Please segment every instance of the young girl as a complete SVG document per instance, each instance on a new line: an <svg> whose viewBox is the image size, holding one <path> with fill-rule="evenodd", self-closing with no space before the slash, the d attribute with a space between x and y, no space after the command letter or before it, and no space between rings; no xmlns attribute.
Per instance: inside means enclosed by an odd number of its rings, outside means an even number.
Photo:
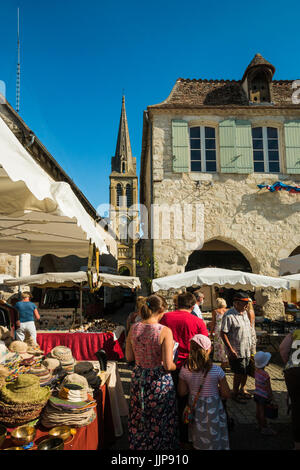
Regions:
<svg viewBox="0 0 300 470"><path fill-rule="evenodd" d="M201 386L201 388L199 396L195 406L194 417L194 422L189 425L189 437L193 444L193 448L199 450L229 450L228 429L226 415L221 399L226 399L230 397L230 390L223 370L218 365L213 365L210 359L211 345L210 339L203 335L197 333L190 341L190 352L186 364L181 370L179 375L178 392L180 396L189 395L189 404L192 405Z"/></svg>
<svg viewBox="0 0 300 470"><path fill-rule="evenodd" d="M275 431L267 425L267 422L265 414L265 408L268 403L270 403L273 397L271 386L270 376L264 369L270 361L271 355L269 352L260 351L255 354L254 358L255 362L255 384L254 399L256 403L256 416L261 434L266 435L276 435Z"/></svg>
<svg viewBox="0 0 300 470"><path fill-rule="evenodd" d="M169 328L158 323L167 307L163 298L157 295L150 295L141 309L141 321L132 325L129 332L126 343L126 360L136 362L132 373L130 395L128 424L129 436L129 449L134 450L173 450L178 447L176 409L176 397L174 384L170 371L175 370L176 366L173 360L173 335Z"/></svg>

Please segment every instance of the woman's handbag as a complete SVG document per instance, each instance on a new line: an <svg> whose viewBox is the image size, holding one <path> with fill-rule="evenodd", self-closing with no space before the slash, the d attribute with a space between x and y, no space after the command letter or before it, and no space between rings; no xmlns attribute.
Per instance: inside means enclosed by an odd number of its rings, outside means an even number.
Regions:
<svg viewBox="0 0 300 470"><path fill-rule="evenodd" d="M251 355L250 360L248 367L248 375L253 378L255 378L255 364L254 357L255 356Z"/></svg>
<svg viewBox="0 0 300 470"><path fill-rule="evenodd" d="M270 402L271 403L266 404L265 409L265 417L269 419L274 419L278 418L278 405L274 403Z"/></svg>
<svg viewBox="0 0 300 470"><path fill-rule="evenodd" d="M183 412L182 419L184 424L189 424L193 423L194 419L194 415L195 407L202 389L204 384L205 379L207 374L207 372L206 372L203 379L202 384L201 384L197 393L193 401L192 405L186 405Z"/></svg>

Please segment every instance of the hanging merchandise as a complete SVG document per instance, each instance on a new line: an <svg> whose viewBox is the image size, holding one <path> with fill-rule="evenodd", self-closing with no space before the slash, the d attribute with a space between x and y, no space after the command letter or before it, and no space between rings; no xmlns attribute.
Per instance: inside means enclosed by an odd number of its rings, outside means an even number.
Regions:
<svg viewBox="0 0 300 470"><path fill-rule="evenodd" d="M96 291L99 287L99 251L96 247L94 243L93 244L90 239L89 251L88 262L88 268L87 272L89 288L92 293Z"/></svg>
<svg viewBox="0 0 300 470"><path fill-rule="evenodd" d="M257 185L259 189L267 188L270 192L280 191L283 190L287 191L291 193L300 193L300 187L298 186L293 186L287 185L279 181L271 185L266 185L261 184Z"/></svg>

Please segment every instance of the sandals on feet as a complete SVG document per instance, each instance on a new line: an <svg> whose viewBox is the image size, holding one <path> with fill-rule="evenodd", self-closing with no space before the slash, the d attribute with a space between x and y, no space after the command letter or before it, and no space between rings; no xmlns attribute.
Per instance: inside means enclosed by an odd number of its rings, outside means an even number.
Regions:
<svg viewBox="0 0 300 470"><path fill-rule="evenodd" d="M239 392L239 394L238 394L240 398L248 400L252 399L254 397L248 392Z"/></svg>

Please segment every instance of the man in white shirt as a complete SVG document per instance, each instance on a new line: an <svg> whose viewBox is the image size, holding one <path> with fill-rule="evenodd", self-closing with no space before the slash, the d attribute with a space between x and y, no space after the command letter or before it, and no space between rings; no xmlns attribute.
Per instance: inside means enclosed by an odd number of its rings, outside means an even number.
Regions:
<svg viewBox="0 0 300 470"><path fill-rule="evenodd" d="M202 313L200 307L201 306L203 305L205 296L204 295L200 290L197 290L192 293L195 295L196 299L196 304L195 304L191 313L201 319L203 319Z"/></svg>

